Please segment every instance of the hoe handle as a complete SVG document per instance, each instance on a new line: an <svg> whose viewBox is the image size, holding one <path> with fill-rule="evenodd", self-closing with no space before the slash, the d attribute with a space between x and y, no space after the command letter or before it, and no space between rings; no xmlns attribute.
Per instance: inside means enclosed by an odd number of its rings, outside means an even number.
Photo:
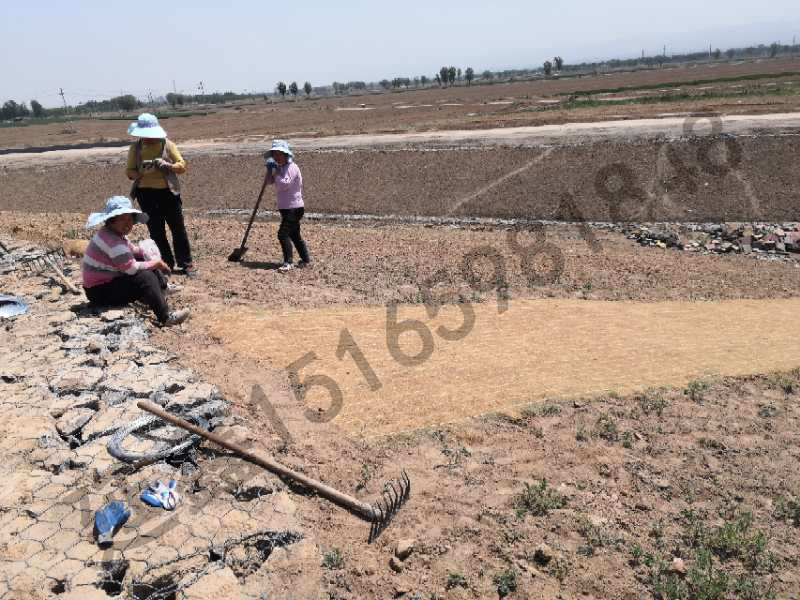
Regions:
<svg viewBox="0 0 800 600"><path fill-rule="evenodd" d="M251 228L258 211L268 180L269 172L266 173L258 198L252 213L247 227L242 241L241 247L242 251L245 247L249 234Z"/></svg>
<svg viewBox="0 0 800 600"><path fill-rule="evenodd" d="M252 453L238 445L224 439L216 434L209 432L165 411L158 406L148 401L138 401L137 406L141 409L147 411L178 427L200 436L233 452L239 456L268 470L280 476L288 478L316 491L321 496L354 512L367 519L374 519L375 513L373 507L318 481L292 470L269 458L265 458Z"/></svg>

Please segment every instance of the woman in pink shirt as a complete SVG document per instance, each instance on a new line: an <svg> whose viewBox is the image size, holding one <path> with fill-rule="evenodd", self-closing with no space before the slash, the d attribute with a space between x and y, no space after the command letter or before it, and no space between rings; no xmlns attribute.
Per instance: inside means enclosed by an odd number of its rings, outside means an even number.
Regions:
<svg viewBox="0 0 800 600"><path fill-rule="evenodd" d="M302 194L302 176L299 168L293 160L293 155L287 142L283 140L274 140L270 153L271 157L266 161L267 173L267 182L276 186L277 207L281 215L281 223L279 227L277 236L282 248L283 256L283 264L277 269L281 272L286 272L292 269L293 250L292 245L296 248L300 257L300 261L297 266L304 267L310 265L311 261L305 242L301 237L300 228L300 222L304 213L304 204Z"/></svg>
<svg viewBox="0 0 800 600"><path fill-rule="evenodd" d="M147 223L149 216L134 208L127 197L117 196L108 199L104 212L91 214L87 220L86 229L102 225L88 245L82 263L83 288L90 303L101 306L114 305L126 305L134 301L142 301L151 308L162 325L176 325L182 323L190 315L187 310L169 312L165 297L169 289L164 273L171 270L160 257L147 260L141 248L131 243L126 237L136 223Z"/></svg>

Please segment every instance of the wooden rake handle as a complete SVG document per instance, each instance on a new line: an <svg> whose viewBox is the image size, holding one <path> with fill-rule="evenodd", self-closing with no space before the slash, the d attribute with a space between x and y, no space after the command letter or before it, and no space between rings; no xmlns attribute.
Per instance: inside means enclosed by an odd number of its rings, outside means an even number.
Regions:
<svg viewBox="0 0 800 600"><path fill-rule="evenodd" d="M65 286L68 290L74 294L81 294L80 290L68 279L57 265L55 260L49 257L46 257L46 261L49 265L54 271L57 277Z"/></svg>
<svg viewBox="0 0 800 600"><path fill-rule="evenodd" d="M269 458L265 458L252 453L238 445L226 440L215 434L200 428L172 414L168 413L158 406L148 401L138 401L137 406L141 409L159 417L163 420L185 430L200 436L233 452L244 459L260 466L280 476L291 479L315 491L321 496L356 513L366 519L373 520L378 516L375 509L371 506L320 482L288 468Z"/></svg>

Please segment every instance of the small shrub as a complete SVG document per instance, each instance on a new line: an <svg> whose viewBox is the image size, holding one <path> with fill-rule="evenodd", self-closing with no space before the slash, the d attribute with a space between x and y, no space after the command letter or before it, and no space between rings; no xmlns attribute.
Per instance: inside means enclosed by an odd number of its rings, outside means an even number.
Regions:
<svg viewBox="0 0 800 600"><path fill-rule="evenodd" d="M589 437L588 434L583 426L579 426L579 427L576 432L576 440L581 442L586 441L590 438Z"/></svg>
<svg viewBox="0 0 800 600"><path fill-rule="evenodd" d="M800 527L800 498L780 498L776 501L775 516L776 518L782 521L791 523L795 527Z"/></svg>
<svg viewBox="0 0 800 600"><path fill-rule="evenodd" d="M706 394L710 388L710 385L706 382L699 380L694 380L689 382L688 387L684 390L684 394L688 396L693 402L701 403L704 399Z"/></svg>
<svg viewBox="0 0 800 600"><path fill-rule="evenodd" d="M546 405L541 408L541 413L540 411L541 416L545 417L558 416L561 412L561 408L557 405Z"/></svg>
<svg viewBox="0 0 800 600"><path fill-rule="evenodd" d="M502 573L496 574L493 579L493 583L497 586L497 591L500 598L503 598L516 591L517 587L517 573L515 569L510 569Z"/></svg>
<svg viewBox="0 0 800 600"><path fill-rule="evenodd" d="M548 488L546 479L542 479L537 486L526 483L523 491L516 499L515 505L516 505L517 516L521 518L530 513L534 516L545 516L552 510L561 508L566 505L566 498L554 490Z"/></svg>
<svg viewBox="0 0 800 600"><path fill-rule="evenodd" d="M647 390L649 391L637 396L637 400L642 412L648 415L654 413L658 416L661 417L667 405L667 401L660 390Z"/></svg>
<svg viewBox="0 0 800 600"><path fill-rule="evenodd" d="M627 449L633 448L634 442L634 434L630 431L625 431L622 436L622 445Z"/></svg>
<svg viewBox="0 0 800 600"><path fill-rule="evenodd" d="M563 558L558 558L551 560L548 566L548 572L553 576L562 584L569 572L569 563Z"/></svg>
<svg viewBox="0 0 800 600"><path fill-rule="evenodd" d="M344 565L344 560L339 549L335 547L334 549L324 554L323 560L322 567L332 570L336 570L341 569Z"/></svg>
<svg viewBox="0 0 800 600"><path fill-rule="evenodd" d="M467 588L468 584L465 578L462 574L458 573L449 573L445 586L447 590L457 587Z"/></svg>
<svg viewBox="0 0 800 600"><path fill-rule="evenodd" d="M605 547L609 541L607 536L601 528L585 520L579 527L579 533L586 539L586 544L578 549L579 553L585 556L593 556L597 548Z"/></svg>
<svg viewBox="0 0 800 600"><path fill-rule="evenodd" d="M359 491L366 488L366 486L371 477L370 469L368 464L364 463L362 465L360 477L358 484L357 482L356 490Z"/></svg>
<svg viewBox="0 0 800 600"><path fill-rule="evenodd" d="M599 437L608 441L613 442L617 441L619 438L619 433L616 425L613 419L609 414L602 413L595 424L595 434Z"/></svg>
<svg viewBox="0 0 800 600"><path fill-rule="evenodd" d="M783 391L787 395L791 395L795 390L795 385L794 381L783 375L776 375L770 378L770 383L772 387L775 387Z"/></svg>
<svg viewBox="0 0 800 600"><path fill-rule="evenodd" d="M725 448L724 444L716 440L700 437L697 442L700 446L706 449L722 450L726 449Z"/></svg>

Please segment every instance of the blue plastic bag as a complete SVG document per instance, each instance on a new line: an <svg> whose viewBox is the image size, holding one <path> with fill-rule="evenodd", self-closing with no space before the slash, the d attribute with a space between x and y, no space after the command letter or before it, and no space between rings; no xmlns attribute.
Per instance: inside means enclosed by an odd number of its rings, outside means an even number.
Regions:
<svg viewBox="0 0 800 600"><path fill-rule="evenodd" d="M104 544L112 541L113 536L120 527L127 521L131 514L126 508L124 503L120 501L113 501L95 512L95 530L99 544Z"/></svg>

